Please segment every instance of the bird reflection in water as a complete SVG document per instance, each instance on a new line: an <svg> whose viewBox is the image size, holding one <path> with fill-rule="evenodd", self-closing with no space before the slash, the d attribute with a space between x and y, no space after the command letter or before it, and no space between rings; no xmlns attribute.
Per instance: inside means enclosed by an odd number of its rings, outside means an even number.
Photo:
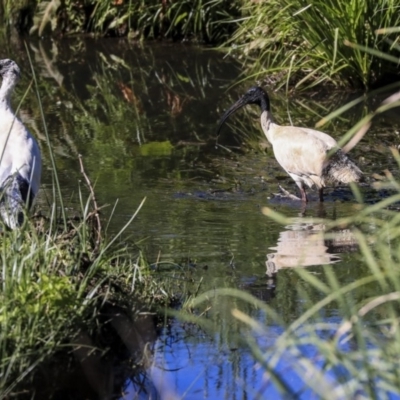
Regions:
<svg viewBox="0 0 400 400"><path fill-rule="evenodd" d="M335 264L340 261L340 253L355 251L358 247L357 243L350 229L343 229L326 231L326 225L322 219L304 218L301 216L292 219L290 224L286 225L284 230L279 233L278 241L276 246L269 248L274 251L267 254L266 269L267 276L271 278L282 268L308 267L311 266Z"/></svg>

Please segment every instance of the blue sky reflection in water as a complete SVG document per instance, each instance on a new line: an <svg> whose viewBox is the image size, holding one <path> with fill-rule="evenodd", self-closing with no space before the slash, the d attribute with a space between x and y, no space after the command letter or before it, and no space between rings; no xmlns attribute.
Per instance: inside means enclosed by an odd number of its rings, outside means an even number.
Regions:
<svg viewBox="0 0 400 400"><path fill-rule="evenodd" d="M215 132L220 115L249 85L231 86L241 73L234 61L216 52L188 46L164 45L141 46L122 40L66 40L60 43L43 41L28 43L33 55L49 130L56 153L62 188L71 199L70 210L76 205L76 182L80 177L77 155L82 153L87 173L96 184L97 201L101 204L117 204L109 229L113 233L123 226L145 196L147 201L128 233L129 239L138 243L151 263L158 261L173 271L174 266L191 269L194 282L202 282L200 291L230 287L244 289L276 309L286 323L292 322L306 309L306 297L317 303L323 295L308 285L293 269L299 265L306 267L319 278L324 277L321 265L331 263L341 284L352 282L367 271L359 260L357 246L348 228L339 229L326 237L322 218L333 219L355 213L358 206L349 188L328 189L325 203L320 205L313 201L304 209L294 202L281 201L272 195L278 192L278 182L294 194L296 187L278 165L261 133L256 109L245 110L224 127L218 140L223 147L216 147ZM224 300L216 312L219 330L213 335L174 320L163 332L155 344L157 365L165 366L168 385L171 391L186 399L245 398L279 398L276 387L271 385L246 348L232 340L230 336L241 332L241 325L229 318L233 302ZM272 110L278 122L312 127L319 119L357 95L322 93L287 98L284 93L271 93ZM390 157L389 146L397 141L400 119L395 111L379 118L351 156L367 174L380 173L387 168L398 174L394 162ZM337 139L382 98L376 98L360 106L328 126L325 130ZM243 310L266 325L268 335L256 338L263 349L271 349L281 329L252 307ZM288 358L284 357L277 367L300 398L308 398ZM33 100L24 103L21 111L23 119L45 148ZM293 218L290 224L282 227L262 214L263 207L269 207ZM46 192L51 186L49 164L44 150L45 175L41 206L46 207ZM17 48L8 50L7 56L19 60L22 70L29 70L28 62ZM362 191L368 203L387 194L364 187ZM322 320L327 322L337 318L337 310L331 305L323 310ZM357 301L375 293L372 288L368 293L354 293ZM316 357L310 348L310 359ZM111 213L112 205L103 214ZM370 229L375 230L372 219Z"/></svg>
<svg viewBox="0 0 400 400"><path fill-rule="evenodd" d="M217 337L203 337L201 343L191 347L187 331L176 321L167 333L163 334L156 345L154 363L147 373L146 392L143 392L143 386L128 385L124 399L146 399L152 392L151 398L170 399L188 399L197 400L206 399L300 399L305 400L317 398L337 398L346 399L348 393L339 386L347 381L350 388L352 375L345 367L335 367L327 370L323 367L327 359L311 344L297 347L298 351L313 364L313 372L307 373L307 364L299 365L298 359L288 352L284 352L274 368L275 373L280 376L288 394L283 396L271 379L270 375L242 348L230 348L219 346ZM275 341L283 332L280 327L270 326L267 335L257 337L258 346L271 354ZM388 390L384 397L393 400L400 398ZM315 369L323 372L324 382L319 381ZM359 389L354 392L362 398L367 394L364 390ZM377 398L382 398L382 392L376 391ZM348 345L342 345L344 351ZM331 322L337 323L337 319ZM333 335L335 331L328 334Z"/></svg>

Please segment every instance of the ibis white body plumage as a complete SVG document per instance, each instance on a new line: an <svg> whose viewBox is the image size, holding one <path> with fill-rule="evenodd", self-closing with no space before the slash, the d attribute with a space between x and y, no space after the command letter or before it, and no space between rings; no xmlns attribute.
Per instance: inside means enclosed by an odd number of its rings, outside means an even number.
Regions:
<svg viewBox="0 0 400 400"><path fill-rule="evenodd" d="M261 124L263 131L273 148L275 158L281 166L291 177L299 187L302 201L307 202L305 186L311 187L316 186L319 191L319 199L323 202L323 189L329 181L343 183L358 182L362 176L362 172L339 147L335 139L325 133L313 129L291 126L281 126L274 123L271 115L269 98L266 92L260 87L253 87L228 110L221 119L219 129L228 117L239 108L247 104L258 104L261 109Z"/></svg>
<svg viewBox="0 0 400 400"><path fill-rule="evenodd" d="M14 61L7 59L0 61L0 75L2 78L2 83L0 89L0 197L0 214L4 222L9 228L14 229L21 225L23 221L23 211L24 207L30 207L39 190L41 175L41 158L39 146L36 141L24 125L16 116L11 107L10 100L11 94L15 86L19 79L20 73L18 66Z"/></svg>

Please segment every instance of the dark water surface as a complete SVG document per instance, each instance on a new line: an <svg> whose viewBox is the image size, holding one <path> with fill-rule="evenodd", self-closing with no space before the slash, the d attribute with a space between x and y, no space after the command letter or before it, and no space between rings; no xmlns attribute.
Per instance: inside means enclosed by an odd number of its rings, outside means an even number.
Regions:
<svg viewBox="0 0 400 400"><path fill-rule="evenodd" d="M318 218L334 219L354 213L358 206L349 188L328 189L325 203L321 205L312 201L303 211L299 204L274 198L279 183L294 194L296 189L274 160L270 149L262 150L264 142L255 111L242 111L223 130L217 148L215 133L219 117L248 86L231 87L240 76L239 66L234 60L214 51L186 46L153 43L142 46L122 40L71 39L58 42L28 42L36 71L49 131L55 149L63 193L72 198L70 208L77 208L77 182L82 179L79 170L78 154L82 154L87 174L95 184L98 203L110 205L103 213L109 215L118 200L109 228L112 233L121 229L145 197L145 203L134 223L126 230L130 240L137 241L150 263L160 262L172 270L178 266L193 269L194 280L201 283L200 291L222 287L242 288L276 308L287 322L295 320L305 308L298 290L301 286L316 302L323 295L307 287L293 269L299 266L307 267L321 278L323 265L332 264L342 285L366 274L366 267L362 264L354 238L348 229L338 230L328 239L324 238L325 225ZM260 398L279 398L275 387L271 385L248 351L229 339L230 333L239 331L240 327L230 315L230 302L222 299L219 330L212 336L199 328L173 320L155 341L155 361L146 378L150 392L137 393L140 386L127 382L125 398L245 399ZM278 123L313 127L319 119L359 95L323 92L288 98L283 93L271 93L273 111ZM367 135L352 153L352 157L368 175L388 169L398 176L396 165L390 156L389 146L398 144L400 118L395 110L376 120ZM31 90L21 108L22 118L39 140L44 154L44 183L39 207L46 207L46 193L51 185L50 167L37 103ZM364 102L325 128L337 139L369 110L381 102L385 95ZM7 42L0 56L14 58L20 65L25 76L17 91L20 99L30 80L30 68L23 44ZM270 335L258 339L264 348L271 347L281 330L257 311L248 308L249 314L267 324ZM280 226L262 213L262 207L270 207L293 219L285 226ZM285 364L279 366L295 390L301 390L301 381ZM360 189L369 203L386 195L365 186ZM337 319L337 309L326 308L326 321ZM298 397L307 398L307 391Z"/></svg>

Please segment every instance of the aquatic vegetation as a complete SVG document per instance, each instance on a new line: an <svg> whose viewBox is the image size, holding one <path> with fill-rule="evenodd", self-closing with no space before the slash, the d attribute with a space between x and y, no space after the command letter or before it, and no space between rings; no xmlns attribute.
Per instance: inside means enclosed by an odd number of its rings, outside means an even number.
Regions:
<svg viewBox="0 0 400 400"><path fill-rule="evenodd" d="M373 2L358 0L344 2L339 0L319 1L288 0L283 2L279 1L257 2L247 1L243 8L244 20L230 40L231 52L241 58L246 69L244 77L251 80L268 78L276 82L279 87L292 85L296 88L308 88L321 83L327 83L337 86L349 86L367 88L393 77L397 74L396 70L399 57L396 32L385 28L395 27L400 25L399 6L397 2L384 0Z"/></svg>

